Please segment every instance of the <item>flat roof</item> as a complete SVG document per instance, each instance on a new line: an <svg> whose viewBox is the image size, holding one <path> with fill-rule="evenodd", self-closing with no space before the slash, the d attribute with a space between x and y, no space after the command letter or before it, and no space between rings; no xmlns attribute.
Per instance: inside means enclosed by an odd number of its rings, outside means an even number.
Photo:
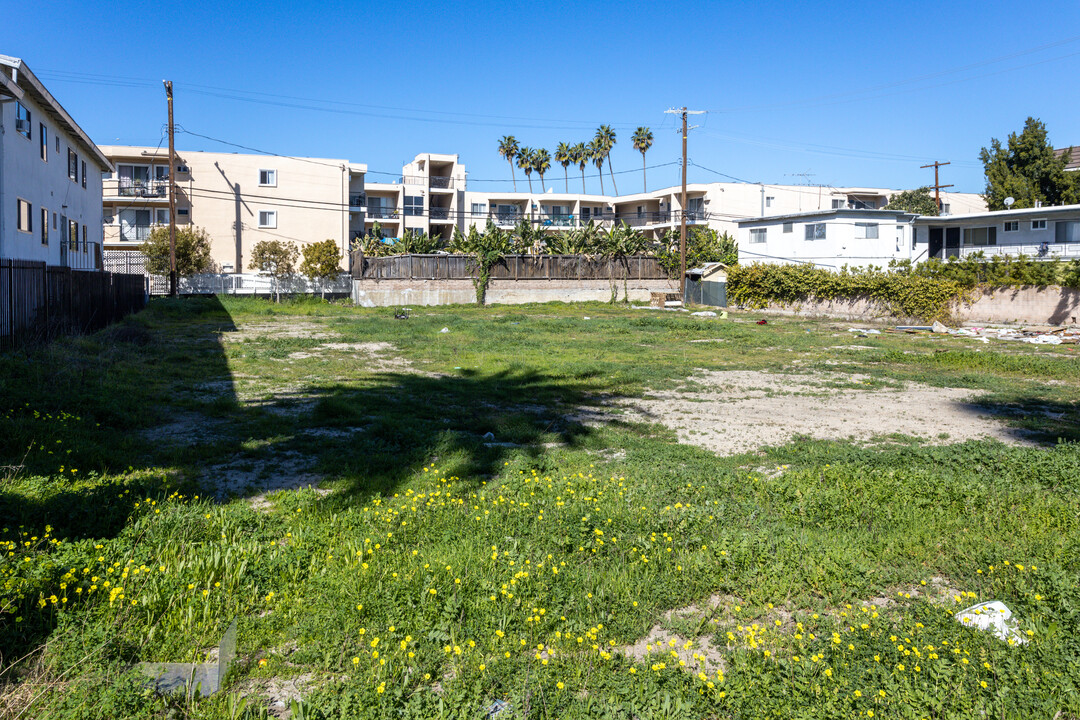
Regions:
<svg viewBox="0 0 1080 720"><path fill-rule="evenodd" d="M760 217L737 220L739 226L772 222L783 222L813 219L824 219L830 217L853 217L869 219L886 219L916 218L915 214L899 210L839 208Z"/></svg>
<svg viewBox="0 0 1080 720"><path fill-rule="evenodd" d="M1037 218L1050 215L1071 214L1080 214L1080 204L1072 204L1070 205L1044 206L1037 208L1027 208L1007 210L989 211L959 215L933 216L919 216L918 220L919 224L965 223L963 222L1032 217Z"/></svg>

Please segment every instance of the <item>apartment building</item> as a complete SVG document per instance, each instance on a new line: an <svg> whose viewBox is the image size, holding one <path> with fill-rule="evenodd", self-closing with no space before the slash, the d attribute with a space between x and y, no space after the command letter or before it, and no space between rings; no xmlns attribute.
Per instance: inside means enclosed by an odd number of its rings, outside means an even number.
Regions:
<svg viewBox="0 0 1080 720"><path fill-rule="evenodd" d="M272 155L178 151L175 169L170 167L167 148L103 145L102 150L115 166L115 172L105 176L101 208L105 250L137 251L155 227L169 225L169 173L175 172L177 225L204 228L212 240L212 259L222 273L247 272L252 247L261 240L285 240L301 245L333 238L343 252L343 267L347 267L351 232L364 226L365 165L341 159L284 157Z"/></svg>
<svg viewBox="0 0 1080 720"><path fill-rule="evenodd" d="M914 222L916 259L962 257L978 252L986 256L999 255L1024 255L1035 258L1069 260L1080 259L1080 205L1075 204L975 213L942 217L920 217Z"/></svg>
<svg viewBox="0 0 1080 720"><path fill-rule="evenodd" d="M102 173L113 170L108 159L21 59L0 55L0 258L36 261L77 269L100 269L102 264L102 231L100 222L102 202Z"/></svg>
<svg viewBox="0 0 1080 720"><path fill-rule="evenodd" d="M741 220L829 210L870 210L883 208L897 190L882 188L845 188L717 182L687 184L686 208L682 207L681 188L676 186L643 193L616 196L546 193L466 191L465 204L468 208L463 229L473 225L482 226L490 220L500 227L511 227L523 218L553 232L594 223L607 227L622 222L643 232L649 238L659 238L670 230L679 228L684 214L688 225L701 225L736 236ZM944 212L978 212L987 209L980 195L966 193L942 193Z"/></svg>
<svg viewBox="0 0 1080 720"><path fill-rule="evenodd" d="M372 231L377 222L385 238L400 238L407 229L450 240L455 228L464 228L466 215L465 198L466 172L457 155L426 153L415 156L413 161L403 166L402 175L392 182L366 182L365 197L357 200L364 202L365 211L362 218L356 218L350 227L350 237L357 237Z"/></svg>

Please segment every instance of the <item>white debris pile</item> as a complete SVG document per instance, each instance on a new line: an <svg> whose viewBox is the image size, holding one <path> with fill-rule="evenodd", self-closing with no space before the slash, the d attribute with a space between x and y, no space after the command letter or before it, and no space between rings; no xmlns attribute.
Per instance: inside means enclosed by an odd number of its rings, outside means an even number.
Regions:
<svg viewBox="0 0 1080 720"><path fill-rule="evenodd" d="M953 328L936 321L932 326L897 326L895 330L909 333L928 332L934 334L971 338L986 343L991 340L1014 341L1038 345L1059 345L1080 344L1080 326L1037 325L1018 327L987 327L973 326ZM849 332L856 332L854 328Z"/></svg>
<svg viewBox="0 0 1080 720"><path fill-rule="evenodd" d="M1017 622L1009 608L1003 603L999 601L987 601L962 610L955 615L956 620L965 626L982 631L988 631L994 634L998 638L1011 644L1017 643L1026 644L1027 640L1017 629Z"/></svg>

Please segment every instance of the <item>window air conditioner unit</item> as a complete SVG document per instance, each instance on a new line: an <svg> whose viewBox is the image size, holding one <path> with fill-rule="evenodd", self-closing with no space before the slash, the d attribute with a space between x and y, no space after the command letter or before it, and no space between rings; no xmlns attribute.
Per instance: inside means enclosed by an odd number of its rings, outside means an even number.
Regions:
<svg viewBox="0 0 1080 720"><path fill-rule="evenodd" d="M28 133L30 130L30 124L27 120L19 118L20 119L16 119L15 128L17 132L22 133Z"/></svg>

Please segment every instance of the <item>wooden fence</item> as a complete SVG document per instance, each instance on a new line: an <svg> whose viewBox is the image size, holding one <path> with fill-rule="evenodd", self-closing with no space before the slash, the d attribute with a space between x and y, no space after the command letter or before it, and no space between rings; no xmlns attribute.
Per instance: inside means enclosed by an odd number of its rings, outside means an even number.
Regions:
<svg viewBox="0 0 1080 720"><path fill-rule="evenodd" d="M143 276L47 266L42 262L0 259L0 350L7 350L29 343L47 341L59 335L94 331L146 306L146 293Z"/></svg>
<svg viewBox="0 0 1080 720"><path fill-rule="evenodd" d="M528 280L662 279L669 277L655 256L632 256L617 259L597 258L580 255L514 255L504 257L492 268L491 277L495 279ZM385 257L367 257L355 251L352 257L352 274L355 279L420 279L445 280L472 279L477 276L477 267L472 257L465 255L427 254L404 255Z"/></svg>

